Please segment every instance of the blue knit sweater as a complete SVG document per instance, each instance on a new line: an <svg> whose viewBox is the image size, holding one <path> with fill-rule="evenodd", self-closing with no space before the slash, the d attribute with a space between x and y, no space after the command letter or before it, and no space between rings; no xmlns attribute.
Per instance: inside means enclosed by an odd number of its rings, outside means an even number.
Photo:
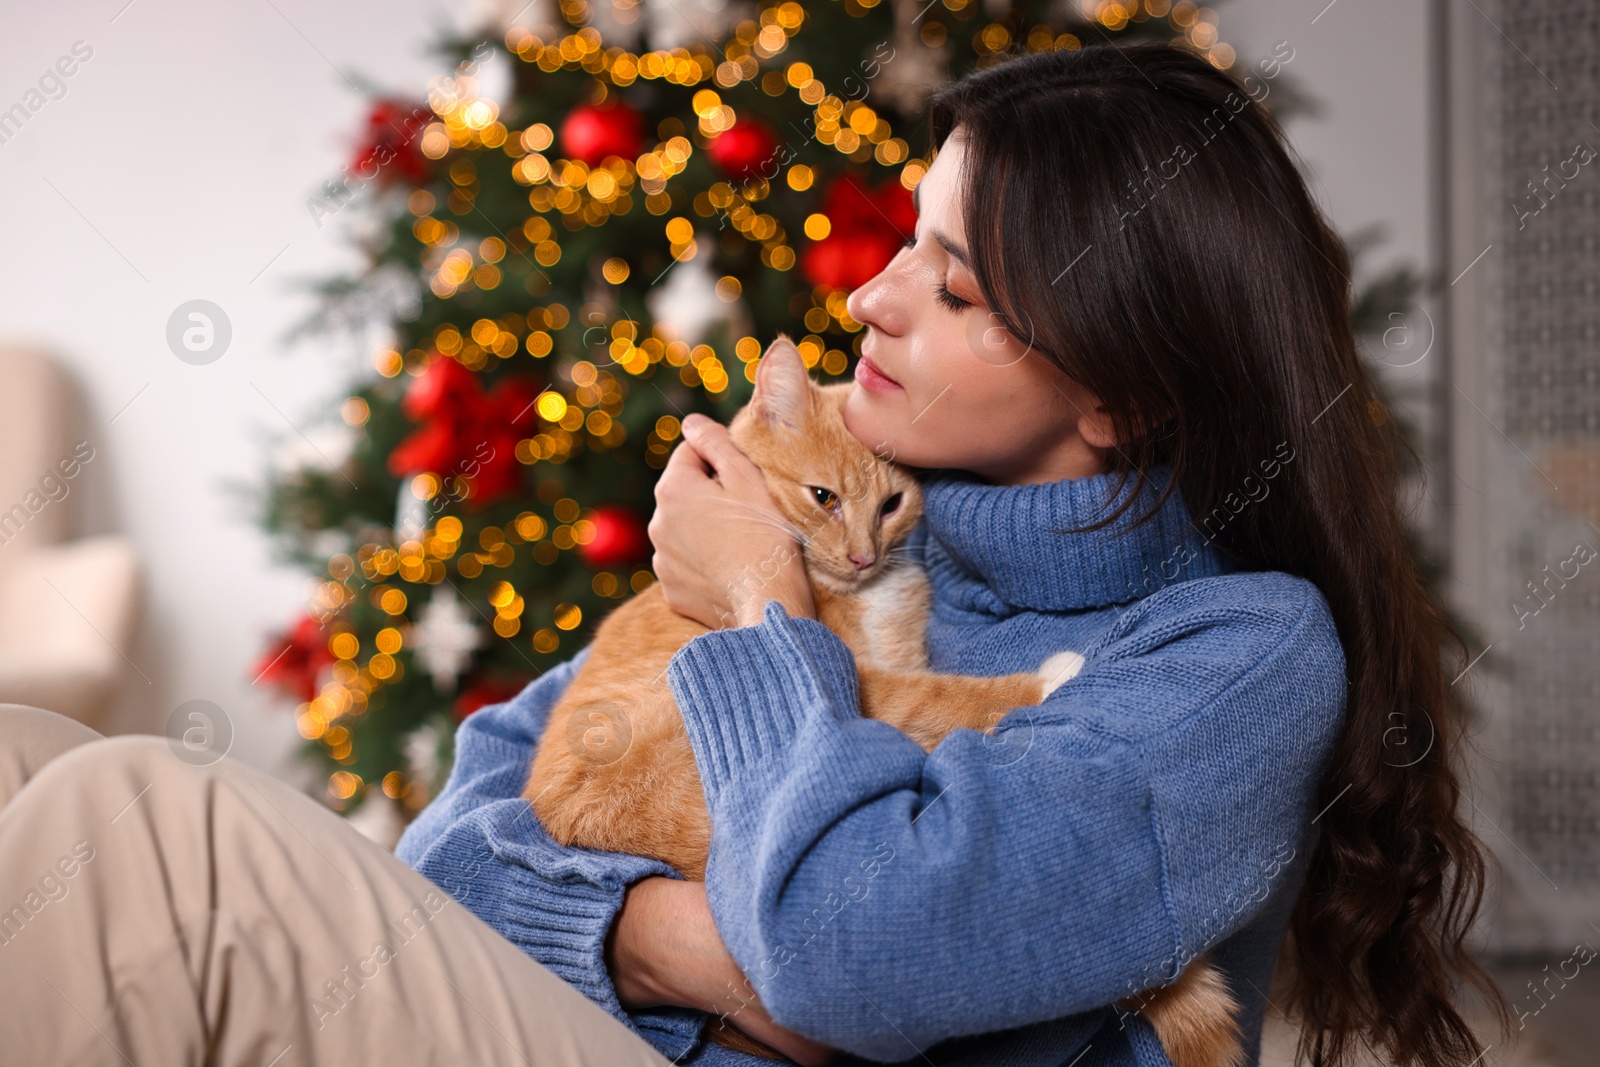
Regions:
<svg viewBox="0 0 1600 1067"><path fill-rule="evenodd" d="M862 1061L1054 1067L1167 1063L1143 1018L1108 1005L1171 979L1198 954L1209 950L1241 1002L1252 1064L1257 1056L1270 975L1313 839L1312 796L1344 716L1344 658L1327 604L1313 583L1278 572L1237 570L1197 532L1177 491L1148 525L1129 528L1153 495L1101 532L1057 533L1101 516L1118 478L1108 475L1005 488L947 475L927 484L927 516L910 545L929 573L935 601L927 638L934 669L975 675L1030 671L1063 648L1083 653L1086 666L1039 706L1011 712L991 734L957 730L930 754L893 727L861 717L852 653L829 629L769 604L761 625L702 634L677 653L668 673L695 751L714 827L706 879L710 907L723 938L776 1022L841 1050L840 1067ZM445 789L404 834L397 854L676 1061L706 1067L768 1064L701 1040L706 1015L682 1009L623 1011L603 963L603 940L628 884L651 874L679 875L657 860L556 846L518 795L545 719L583 654L500 705L479 710L458 731L457 760ZM1145 493L1155 494L1171 471L1158 466Z"/></svg>

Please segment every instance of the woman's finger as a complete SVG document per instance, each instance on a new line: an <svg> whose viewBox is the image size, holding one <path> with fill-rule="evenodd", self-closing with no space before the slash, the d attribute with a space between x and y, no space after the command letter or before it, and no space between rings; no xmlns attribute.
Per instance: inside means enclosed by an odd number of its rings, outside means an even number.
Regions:
<svg viewBox="0 0 1600 1067"><path fill-rule="evenodd" d="M702 416L692 415L682 423L684 440L712 469L725 488L735 485L732 479L741 479L763 488L765 484L754 464L749 461L733 442L727 428L721 424Z"/></svg>
<svg viewBox="0 0 1600 1067"><path fill-rule="evenodd" d="M672 488L711 479L706 469L706 462L695 448L686 441L673 449L657 483L657 497L660 498L662 487Z"/></svg>

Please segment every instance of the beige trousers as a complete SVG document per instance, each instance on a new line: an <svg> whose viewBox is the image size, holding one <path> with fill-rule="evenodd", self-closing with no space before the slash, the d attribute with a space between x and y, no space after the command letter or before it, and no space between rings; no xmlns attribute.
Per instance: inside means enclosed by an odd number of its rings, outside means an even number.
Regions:
<svg viewBox="0 0 1600 1067"><path fill-rule="evenodd" d="M652 1047L392 855L294 788L227 758L205 768L188 765L159 737L105 737L58 714L0 704L0 1064L149 1067L404 1064L667 1067Z"/></svg>

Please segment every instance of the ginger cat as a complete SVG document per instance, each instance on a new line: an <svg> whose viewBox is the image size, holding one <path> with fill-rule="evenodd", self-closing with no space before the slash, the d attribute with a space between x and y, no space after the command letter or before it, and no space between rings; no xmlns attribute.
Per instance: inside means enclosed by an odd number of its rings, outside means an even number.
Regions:
<svg viewBox="0 0 1600 1067"><path fill-rule="evenodd" d="M985 678L935 674L927 666L923 632L931 600L926 578L917 566L894 555L921 515L920 485L902 469L873 455L844 428L842 406L852 384L814 384L794 343L781 333L759 363L753 397L729 425L733 441L762 470L776 504L801 542L819 620L840 636L856 656L863 716L891 723L929 751L958 727L988 732L1012 708L1036 704L1084 665L1076 652L1057 653L1035 673ZM669 609L657 586L652 586L612 612L595 633L588 659L550 714L524 793L552 838L566 845L645 855L667 862L690 880L703 880L712 830L693 751L664 675L677 649L707 629ZM1123 1008L1145 1015L1177 1067L1232 1067L1243 1059L1233 999L1220 975L1202 956L1171 985L1124 999ZM782 1056L724 1021L711 1025L710 1038L726 1046L776 1060Z"/></svg>

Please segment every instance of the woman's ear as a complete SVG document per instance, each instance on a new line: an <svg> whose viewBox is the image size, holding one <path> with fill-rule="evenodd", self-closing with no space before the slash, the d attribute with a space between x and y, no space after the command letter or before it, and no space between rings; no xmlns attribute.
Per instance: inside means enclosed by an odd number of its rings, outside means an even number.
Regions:
<svg viewBox="0 0 1600 1067"><path fill-rule="evenodd" d="M1093 448L1114 448L1123 443L1117 435L1117 422L1101 399L1070 378L1065 378L1055 389L1067 403L1067 416L1076 418L1075 428L1085 444ZM1139 419L1134 417L1134 429L1138 433Z"/></svg>
<svg viewBox="0 0 1600 1067"><path fill-rule="evenodd" d="M1077 427L1080 437L1088 444L1096 448L1107 449L1127 443L1118 439L1114 423L1106 407L1090 394L1086 407L1081 408ZM1160 417L1149 421L1136 410L1132 418L1132 432L1135 440L1160 428L1173 417L1170 406L1164 404L1159 407Z"/></svg>
<svg viewBox="0 0 1600 1067"><path fill-rule="evenodd" d="M1119 443L1111 415L1105 406L1096 400L1093 405L1081 410L1077 426L1079 436L1089 445L1098 449L1110 449Z"/></svg>

